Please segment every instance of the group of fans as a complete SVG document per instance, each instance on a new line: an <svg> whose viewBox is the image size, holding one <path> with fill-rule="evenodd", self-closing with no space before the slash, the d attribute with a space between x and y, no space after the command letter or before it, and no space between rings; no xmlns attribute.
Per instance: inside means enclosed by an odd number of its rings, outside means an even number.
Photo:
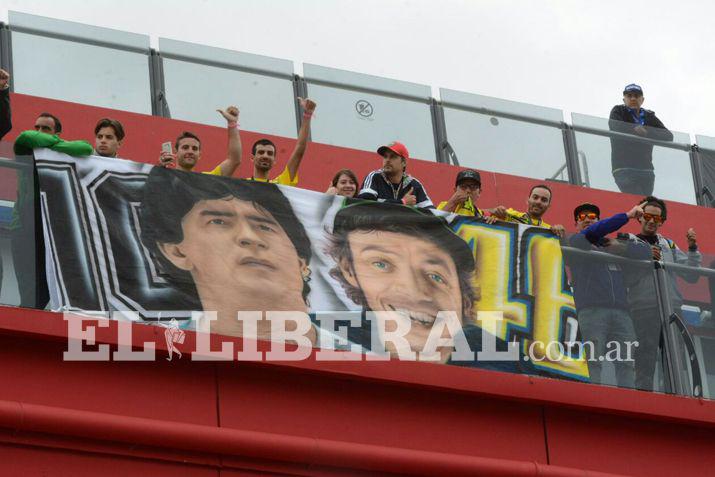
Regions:
<svg viewBox="0 0 715 477"><path fill-rule="evenodd" d="M687 252L681 251L674 241L657 233L667 218L667 204L652 195L652 163L626 164L626 159L644 155L650 151L631 151L627 157L622 154L624 146L614 145L614 174L622 190L628 189L627 182L643 183L641 175L645 174L651 182L645 197L628 211L603 219L598 205L587 203L577 205L573 213L577 233L567 238L563 225L550 225L543 220L552 203L552 191L546 183L533 185L526 200L526 211L521 211L501 205L483 209L478 206L482 185L480 173L470 168L457 173L453 194L436 206L440 211L475 217L491 224L501 221L549 228L565 245L584 250L599 250L634 259L673 262L698 267L701 263L695 231L691 228L687 234ZM616 263L595 261L576 255L567 258L583 341L593 342L597 357L606 354L608 342L638 342L634 361L615 362L618 386L653 390L653 380L661 332L661 324L652 284L636 275L632 276ZM421 182L407 173L409 153L405 145L396 141L376 149L382 160L382 167L366 175L361 184L353 171L345 169L336 172L326 193L348 197L422 208L436 208ZM51 113L42 113L35 120L34 129L20 134L15 142L16 152L43 146L77 156L96 155L116 158L125 139L125 130L119 121L109 118L99 120L94 129L95 143L62 140L62 121ZM303 118L295 147L280 174L270 177L277 158L277 146L268 139L261 139L252 144L250 158L253 168L250 180L295 186L299 183L299 168L307 146L311 121L317 104L309 99L298 98L303 112ZM192 173L201 159L202 147L200 137L185 130L172 142L163 145L156 165ZM633 123L634 134L648 136L647 125L667 131L653 113L641 109L642 89L637 85L628 85L624 91L624 106L614 108L611 119ZM242 160L242 146L239 131L239 110L234 105L217 111L227 122L227 151L225 159L206 174L232 177ZM9 74L0 69L0 138L11 129L10 102L8 92ZM619 234L617 239L607 238L631 220L640 222L640 234ZM672 275L669 296L674 309L680 309L682 298ZM588 364L592 381L601 382L601 363L596 360Z"/></svg>

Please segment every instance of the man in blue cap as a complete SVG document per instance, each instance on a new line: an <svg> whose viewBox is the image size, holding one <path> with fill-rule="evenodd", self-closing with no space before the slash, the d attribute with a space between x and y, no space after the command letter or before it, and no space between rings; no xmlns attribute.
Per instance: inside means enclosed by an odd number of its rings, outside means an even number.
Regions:
<svg viewBox="0 0 715 477"><path fill-rule="evenodd" d="M648 142L616 137L611 137L612 151L612 170L615 181L620 191L634 194L649 195L653 193L655 176L652 161L653 144ZM642 87L636 84L629 84L623 89L623 104L614 106L609 117L609 126L611 130L623 133L661 141L673 141L673 135L656 116L653 111L642 108L644 100Z"/></svg>

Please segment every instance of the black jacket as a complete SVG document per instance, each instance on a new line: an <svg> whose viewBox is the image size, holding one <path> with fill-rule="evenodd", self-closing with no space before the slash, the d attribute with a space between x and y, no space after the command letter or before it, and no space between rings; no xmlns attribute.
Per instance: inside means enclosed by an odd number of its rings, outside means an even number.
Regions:
<svg viewBox="0 0 715 477"><path fill-rule="evenodd" d="M10 131L12 127L11 120L11 110L9 94L9 88L4 88L6 89L0 90L0 140Z"/></svg>
<svg viewBox="0 0 715 477"><path fill-rule="evenodd" d="M395 203L402 203L402 199L411 188L417 201L415 206L422 208L435 208L421 183L416 179L404 173L401 184L391 184L382 172L382 170L376 170L369 173L366 177L357 198L364 199Z"/></svg>
<svg viewBox="0 0 715 477"><path fill-rule="evenodd" d="M612 170L623 168L631 168L649 170L653 170L652 159L653 145L641 141L616 138L611 138L612 152ZM625 105L615 105L611 111L609 118L609 128L613 131L635 135L635 128L638 124ZM654 112L649 110L645 110L645 126L648 133L647 138L665 141L673 141L673 135L656 116Z"/></svg>

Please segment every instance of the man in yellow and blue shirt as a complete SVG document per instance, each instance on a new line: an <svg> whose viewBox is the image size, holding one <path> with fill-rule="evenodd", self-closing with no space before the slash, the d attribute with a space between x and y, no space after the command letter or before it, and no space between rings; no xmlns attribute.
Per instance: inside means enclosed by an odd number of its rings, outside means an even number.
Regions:
<svg viewBox="0 0 715 477"><path fill-rule="evenodd" d="M481 178L478 171L468 169L459 172L456 179L454 192L449 200L441 202L437 208L441 210L467 216L484 217L484 212L475 205L481 193Z"/></svg>
<svg viewBox="0 0 715 477"><path fill-rule="evenodd" d="M187 172L192 172L201 157L201 143L199 137L185 130L176 140L174 145L176 153L169 151L162 151L159 160L159 164L164 167L172 167ZM224 110L217 110L227 121L228 144L227 151L227 158L211 171L204 173L213 175L232 176L241 163L242 147L238 127L239 109L234 106L230 106Z"/></svg>
<svg viewBox="0 0 715 477"><path fill-rule="evenodd" d="M552 193L551 189L545 184L539 184L532 187L527 200L527 212L523 212L510 208L499 206L488 211L494 216L503 221L519 223L547 228L562 239L565 235L565 228L561 225L556 225L552 226L543 221L543 217L551 205Z"/></svg>
<svg viewBox="0 0 715 477"><path fill-rule="evenodd" d="M277 184L295 186L298 184L298 170L306 149L310 130L310 122L317 104L309 99L298 98L303 111L303 118L295 147L289 159L287 164L279 175L273 179L269 180L269 174L276 161L277 149L274 143L268 139L260 139L253 144L251 160L253 164L253 175L246 179L264 182L269 182Z"/></svg>

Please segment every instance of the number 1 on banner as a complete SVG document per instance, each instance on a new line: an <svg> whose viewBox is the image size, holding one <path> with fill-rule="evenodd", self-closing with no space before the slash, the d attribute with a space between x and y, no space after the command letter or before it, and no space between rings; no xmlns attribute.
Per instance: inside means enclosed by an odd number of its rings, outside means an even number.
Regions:
<svg viewBox="0 0 715 477"><path fill-rule="evenodd" d="M522 235L521 241L522 273L525 280L524 292L535 297L532 358L541 360L539 365L556 373L583 378L588 378L587 364L582 355L573 356L568 352L569 346L574 340L570 323L576 319L576 311L573 296L568 286L559 241L545 229L529 228Z"/></svg>

